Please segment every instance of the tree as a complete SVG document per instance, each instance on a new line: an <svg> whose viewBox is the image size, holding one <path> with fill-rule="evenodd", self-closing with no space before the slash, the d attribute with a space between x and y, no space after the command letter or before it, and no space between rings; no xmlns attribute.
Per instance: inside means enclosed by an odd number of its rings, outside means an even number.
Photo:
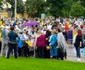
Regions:
<svg viewBox="0 0 85 70"><path fill-rule="evenodd" d="M50 8L49 13L53 16L62 16L62 11L64 4L64 0L47 0L48 6Z"/></svg>
<svg viewBox="0 0 85 70"><path fill-rule="evenodd" d="M23 0L17 0L17 13L23 14L25 10L24 5L22 1ZM5 0L8 2L12 5L12 8L11 9L7 9L10 10L12 13L12 17L14 17L15 4L15 0Z"/></svg>
<svg viewBox="0 0 85 70"><path fill-rule="evenodd" d="M63 15L63 16L68 17L69 17L71 8L73 1L74 0L65 0L64 2L63 11L62 9Z"/></svg>
<svg viewBox="0 0 85 70"><path fill-rule="evenodd" d="M43 13L45 10L45 1L43 0L27 0L26 5L26 10L29 16L33 17L37 17L35 16L39 17L41 13Z"/></svg>
<svg viewBox="0 0 85 70"><path fill-rule="evenodd" d="M80 16L84 16L85 9L82 5L81 6L79 2L75 2L75 4L74 2L71 8L71 13L70 11L71 16L80 17Z"/></svg>
<svg viewBox="0 0 85 70"><path fill-rule="evenodd" d="M14 0L5 0L8 2L12 5L11 9L9 9L7 10L12 12L11 18L12 17L14 17L14 11L15 5L13 4L15 4Z"/></svg>
<svg viewBox="0 0 85 70"><path fill-rule="evenodd" d="M17 13L22 14L24 14L25 10L25 8L24 4L22 0L17 0Z"/></svg>
<svg viewBox="0 0 85 70"><path fill-rule="evenodd" d="M0 0L0 8L3 8L1 7L2 3L2 1L4 0Z"/></svg>
<svg viewBox="0 0 85 70"><path fill-rule="evenodd" d="M81 5L85 7L85 0L80 0Z"/></svg>

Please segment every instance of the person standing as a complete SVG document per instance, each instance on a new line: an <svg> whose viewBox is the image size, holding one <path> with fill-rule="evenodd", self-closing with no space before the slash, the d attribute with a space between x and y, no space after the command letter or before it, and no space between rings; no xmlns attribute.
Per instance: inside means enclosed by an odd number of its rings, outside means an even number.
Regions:
<svg viewBox="0 0 85 70"><path fill-rule="evenodd" d="M23 38L24 36L23 43L23 56L27 58L29 55L29 51L28 44L25 42L29 40L29 35L27 34L28 32L27 33L25 29L23 32Z"/></svg>
<svg viewBox="0 0 85 70"><path fill-rule="evenodd" d="M57 36L58 30L55 28L53 28L52 33L52 35L51 35L49 40L50 44L49 45L51 46L50 51L50 57L52 58L57 57L58 53L57 55L57 49L58 43Z"/></svg>
<svg viewBox="0 0 85 70"><path fill-rule="evenodd" d="M22 52L23 45L24 37L21 31L18 36L19 36L18 43L18 56L22 56L23 55Z"/></svg>
<svg viewBox="0 0 85 70"><path fill-rule="evenodd" d="M4 28L2 30L2 43L1 52L1 56L6 56L7 49L8 43L8 33L9 31L6 27L5 25Z"/></svg>
<svg viewBox="0 0 85 70"><path fill-rule="evenodd" d="M47 49L48 46L49 48L49 38L51 35L51 31L47 29L47 26L45 25L44 24L43 29L44 31L46 36L47 44L45 51L45 56L46 58L50 58L50 49Z"/></svg>
<svg viewBox="0 0 85 70"><path fill-rule="evenodd" d="M80 51L80 47L82 47L82 33L80 29L79 31L78 29L77 34L75 38L75 39L74 43L75 41L74 45L76 50L77 61L80 61L81 59L80 60L81 56Z"/></svg>
<svg viewBox="0 0 85 70"><path fill-rule="evenodd" d="M8 44L8 50L7 57L5 58L9 59L10 55L10 54L12 51L13 49L14 51L14 55L16 60L17 58L17 40L18 36L17 33L14 32L14 27L12 25L10 28L11 31L8 33L8 39L9 37Z"/></svg>
<svg viewBox="0 0 85 70"><path fill-rule="evenodd" d="M36 43L38 55L39 58L45 58L45 53L46 41L46 36L43 34L42 34L40 29L37 29L37 39Z"/></svg>
<svg viewBox="0 0 85 70"><path fill-rule="evenodd" d="M60 56L62 60L64 59L65 56L65 60L67 58L67 52L66 51L67 44L65 38L62 32L62 29L60 30L60 29L58 29L58 37L57 38L58 39L58 59ZM63 51L63 52L62 51ZM62 53L61 52L62 52Z"/></svg>

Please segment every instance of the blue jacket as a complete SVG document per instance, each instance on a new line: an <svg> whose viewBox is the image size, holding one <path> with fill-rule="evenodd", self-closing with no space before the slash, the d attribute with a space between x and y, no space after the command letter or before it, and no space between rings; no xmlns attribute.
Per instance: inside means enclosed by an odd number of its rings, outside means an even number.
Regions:
<svg viewBox="0 0 85 70"><path fill-rule="evenodd" d="M58 43L57 38L57 34L52 35L49 37L51 37L49 43L50 41L50 45L53 47L57 47L58 44L57 41Z"/></svg>
<svg viewBox="0 0 85 70"><path fill-rule="evenodd" d="M18 43L18 47L21 48L23 47L23 40L19 39Z"/></svg>
<svg viewBox="0 0 85 70"><path fill-rule="evenodd" d="M58 55L57 50L57 45L58 45L57 41L58 43L57 38L57 34L54 34L53 36L52 34L49 41L51 46L50 51L50 55L53 56L57 56Z"/></svg>

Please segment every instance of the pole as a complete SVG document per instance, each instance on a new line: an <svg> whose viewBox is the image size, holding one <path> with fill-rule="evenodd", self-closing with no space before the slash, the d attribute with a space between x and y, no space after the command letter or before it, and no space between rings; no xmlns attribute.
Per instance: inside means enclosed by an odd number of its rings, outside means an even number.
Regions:
<svg viewBox="0 0 85 70"><path fill-rule="evenodd" d="M16 18L17 10L17 0L15 0L15 20L16 22Z"/></svg>

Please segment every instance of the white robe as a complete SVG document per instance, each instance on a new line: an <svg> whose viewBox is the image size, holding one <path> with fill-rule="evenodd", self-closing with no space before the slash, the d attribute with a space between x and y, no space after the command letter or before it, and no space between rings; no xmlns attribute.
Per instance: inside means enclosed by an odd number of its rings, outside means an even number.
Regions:
<svg viewBox="0 0 85 70"><path fill-rule="evenodd" d="M58 38L57 36L58 40L58 44L62 44L65 49L67 47L67 43L66 42L63 34L62 33L61 31L59 34L58 32Z"/></svg>

